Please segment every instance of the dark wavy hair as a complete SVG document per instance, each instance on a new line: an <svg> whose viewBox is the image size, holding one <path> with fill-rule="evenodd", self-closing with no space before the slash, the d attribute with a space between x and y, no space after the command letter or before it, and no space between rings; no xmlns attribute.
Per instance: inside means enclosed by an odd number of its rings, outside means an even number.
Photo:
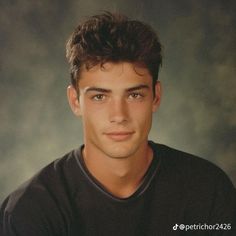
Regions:
<svg viewBox="0 0 236 236"><path fill-rule="evenodd" d="M104 12L103 14L91 16L84 22L79 25L72 34L69 39L66 46L66 56L70 65L71 81L72 85L76 88L78 83L80 70L84 66L89 69L96 65L102 65L107 62L129 62L144 66L148 69L152 77L154 86L158 78L159 69L162 63L162 52L160 43L157 35L153 29L148 25L140 21L132 20L125 16L117 13Z"/></svg>

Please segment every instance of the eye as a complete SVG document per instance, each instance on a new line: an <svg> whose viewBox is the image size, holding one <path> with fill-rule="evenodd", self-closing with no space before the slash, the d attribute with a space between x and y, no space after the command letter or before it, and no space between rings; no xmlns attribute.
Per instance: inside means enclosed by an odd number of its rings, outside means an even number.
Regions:
<svg viewBox="0 0 236 236"><path fill-rule="evenodd" d="M101 101L105 99L105 95L103 94L96 94L98 95L94 95L92 98L92 100L99 101Z"/></svg>
<svg viewBox="0 0 236 236"><path fill-rule="evenodd" d="M138 92L129 94L129 98L132 99L140 99L144 97L141 93L136 93Z"/></svg>

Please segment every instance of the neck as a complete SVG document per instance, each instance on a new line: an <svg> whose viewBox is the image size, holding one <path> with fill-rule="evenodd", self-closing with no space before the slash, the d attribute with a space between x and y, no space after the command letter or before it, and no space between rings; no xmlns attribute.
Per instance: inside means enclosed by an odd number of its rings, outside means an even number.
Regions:
<svg viewBox="0 0 236 236"><path fill-rule="evenodd" d="M90 173L102 184L107 191L118 197L124 198L128 197L134 193L137 189L142 181L145 174L153 158L153 154L152 150L148 145L148 143L144 143L134 155L123 159L117 159L106 156L104 153L97 151L94 153L89 145L85 145L83 152L83 156L85 164Z"/></svg>

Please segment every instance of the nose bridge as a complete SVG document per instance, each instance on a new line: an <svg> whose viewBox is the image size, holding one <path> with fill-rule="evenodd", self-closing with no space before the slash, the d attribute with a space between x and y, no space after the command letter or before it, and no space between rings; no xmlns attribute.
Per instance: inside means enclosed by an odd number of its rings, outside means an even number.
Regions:
<svg viewBox="0 0 236 236"><path fill-rule="evenodd" d="M128 111L127 104L125 99L121 97L115 97L117 98L113 98L111 103L110 104L109 111L110 117L110 121L113 122L121 123L122 122L127 121L128 117Z"/></svg>

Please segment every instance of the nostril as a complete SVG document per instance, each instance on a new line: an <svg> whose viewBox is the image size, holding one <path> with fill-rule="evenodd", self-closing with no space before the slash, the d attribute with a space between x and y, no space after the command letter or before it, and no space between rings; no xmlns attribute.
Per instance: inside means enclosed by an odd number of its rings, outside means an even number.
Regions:
<svg viewBox="0 0 236 236"><path fill-rule="evenodd" d="M117 123L122 123L127 121L127 115L123 113L124 114L119 113L118 115L117 113L112 115L111 114L110 121L114 123L114 122Z"/></svg>

